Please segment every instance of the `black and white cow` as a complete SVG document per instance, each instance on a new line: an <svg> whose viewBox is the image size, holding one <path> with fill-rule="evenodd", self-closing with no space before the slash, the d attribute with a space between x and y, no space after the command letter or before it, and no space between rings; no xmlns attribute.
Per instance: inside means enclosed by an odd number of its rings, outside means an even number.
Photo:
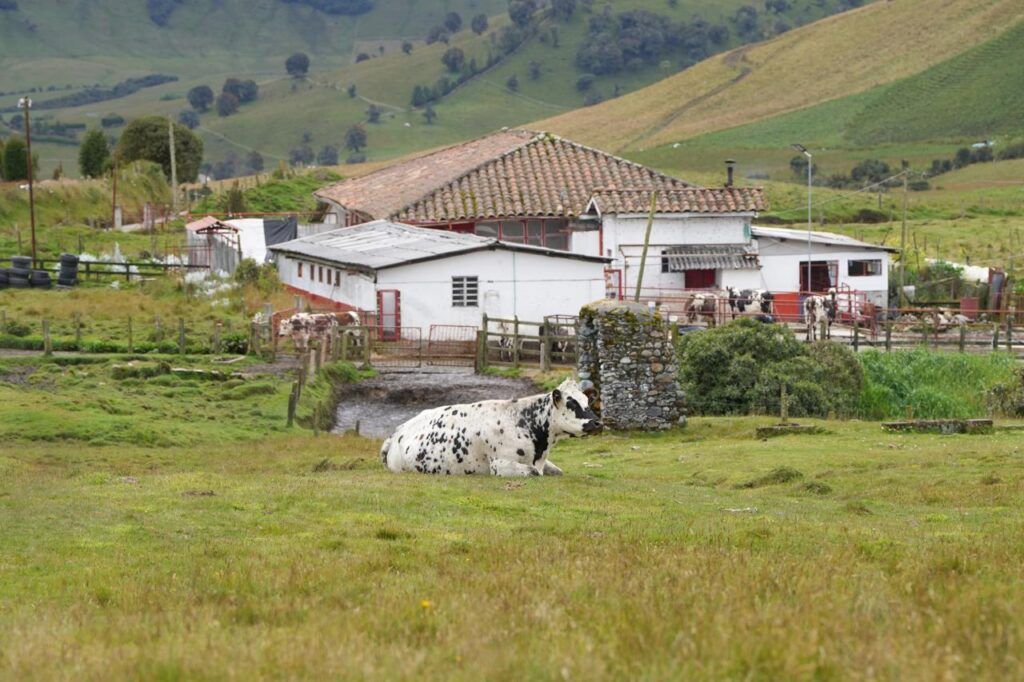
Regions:
<svg viewBox="0 0 1024 682"><path fill-rule="evenodd" d="M588 397L574 380L567 380L552 392L519 399L483 401L471 404L445 406L426 410L398 427L382 445L381 458L384 465L393 472L413 471L423 473L449 475L477 474L516 477L559 475L563 472L547 458L551 448L558 440L598 432L603 426L590 408Z"/></svg>
<svg viewBox="0 0 1024 682"><path fill-rule="evenodd" d="M337 317L333 314L298 313L280 321L278 333L282 337L291 337L296 351L302 352L308 349L310 340L318 339L322 342L329 337L334 329L338 328L339 324Z"/></svg>
<svg viewBox="0 0 1024 682"><path fill-rule="evenodd" d="M728 299L733 320L739 314L743 314L749 311L753 313L759 313L763 315L771 315L773 311L774 294L764 289L751 289L737 290L731 287L727 287Z"/></svg>
<svg viewBox="0 0 1024 682"><path fill-rule="evenodd" d="M838 311L837 293L835 289L830 289L827 296L813 295L806 297L803 304L804 308L805 322L807 326L807 341L815 341L822 322L826 322L824 338L831 338L831 327L836 318Z"/></svg>

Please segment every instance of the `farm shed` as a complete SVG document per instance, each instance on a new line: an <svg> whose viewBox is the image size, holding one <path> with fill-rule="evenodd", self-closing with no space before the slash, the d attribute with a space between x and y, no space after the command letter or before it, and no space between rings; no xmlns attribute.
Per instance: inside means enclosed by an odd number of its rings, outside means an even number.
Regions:
<svg viewBox="0 0 1024 682"><path fill-rule="evenodd" d="M366 311L377 311L383 328L417 327L425 329L432 325L458 325L479 326L483 312L489 316L538 320L550 315L575 315L584 304L605 297L604 269L607 259L448 231L428 230L409 225L380 220L352 227L336 229L270 247L283 283L294 291Z"/></svg>
<svg viewBox="0 0 1024 682"><path fill-rule="evenodd" d="M186 229L189 263L203 265L228 274L232 273L240 260L246 257L262 264L268 257L268 246L296 238L299 233L295 217L282 219L250 218L221 220L211 216L207 216L188 223Z"/></svg>
<svg viewBox="0 0 1024 682"><path fill-rule="evenodd" d="M888 306L890 254L899 249L864 242L839 234L811 231L811 290L824 291L832 287L859 292L869 302L879 306ZM752 232L761 259L764 288L773 291L807 291L808 232L804 230L769 227L753 227Z"/></svg>

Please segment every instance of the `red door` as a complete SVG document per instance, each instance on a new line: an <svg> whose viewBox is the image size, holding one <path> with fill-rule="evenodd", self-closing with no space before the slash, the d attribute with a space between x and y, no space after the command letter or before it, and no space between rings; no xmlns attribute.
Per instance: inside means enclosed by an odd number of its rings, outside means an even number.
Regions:
<svg viewBox="0 0 1024 682"><path fill-rule="evenodd" d="M716 270L712 269L703 269L701 270L689 270L685 271L685 288L688 289L714 288L716 281Z"/></svg>
<svg viewBox="0 0 1024 682"><path fill-rule="evenodd" d="M401 324L400 301L400 290L379 290L377 296L378 318L378 335L381 340L396 340L400 337Z"/></svg>

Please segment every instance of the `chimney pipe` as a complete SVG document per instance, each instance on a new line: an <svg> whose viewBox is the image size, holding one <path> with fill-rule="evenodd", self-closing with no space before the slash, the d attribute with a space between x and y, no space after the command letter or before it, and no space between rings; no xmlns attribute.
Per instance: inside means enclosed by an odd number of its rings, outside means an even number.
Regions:
<svg viewBox="0 0 1024 682"><path fill-rule="evenodd" d="M727 176L726 187L733 187L734 183L734 168L735 160L731 159L727 159L725 162L727 167Z"/></svg>

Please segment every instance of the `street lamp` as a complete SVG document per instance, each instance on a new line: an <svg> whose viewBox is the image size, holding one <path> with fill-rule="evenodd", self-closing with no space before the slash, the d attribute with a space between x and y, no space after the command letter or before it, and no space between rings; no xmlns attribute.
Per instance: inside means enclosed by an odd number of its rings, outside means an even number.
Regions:
<svg viewBox="0 0 1024 682"><path fill-rule="evenodd" d="M33 268L36 268L36 239L35 230L34 197L33 160L31 148L31 132L29 114L30 109L32 105L32 100L26 96L19 99L18 105L24 112L24 125L26 140L27 162L27 170L29 190L30 220Z"/></svg>
<svg viewBox="0 0 1024 682"><path fill-rule="evenodd" d="M813 155L801 144L795 143L790 146L798 152L804 155L807 159L808 214L807 225L808 223L807 244L808 253L807 266L807 292L812 291L812 215L812 191Z"/></svg>

